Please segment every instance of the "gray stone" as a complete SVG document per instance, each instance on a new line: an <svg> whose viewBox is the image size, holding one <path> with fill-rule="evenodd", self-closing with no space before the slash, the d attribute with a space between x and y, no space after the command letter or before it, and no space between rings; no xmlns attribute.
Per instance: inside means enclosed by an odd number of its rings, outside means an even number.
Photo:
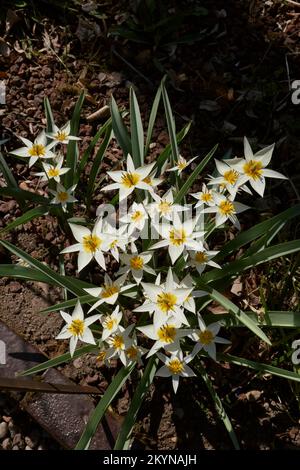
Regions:
<svg viewBox="0 0 300 470"><path fill-rule="evenodd" d="M6 422L1 422L0 425L0 439L3 439L7 436L8 432L8 426Z"/></svg>

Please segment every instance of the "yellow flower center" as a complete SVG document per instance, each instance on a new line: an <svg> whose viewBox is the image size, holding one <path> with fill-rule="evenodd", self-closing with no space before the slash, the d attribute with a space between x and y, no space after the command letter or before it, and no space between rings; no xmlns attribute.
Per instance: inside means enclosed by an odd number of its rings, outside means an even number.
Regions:
<svg viewBox="0 0 300 470"><path fill-rule="evenodd" d="M223 215L227 215L225 216L231 215L235 212L233 203L231 201L227 200L224 200L220 202L219 207L219 212Z"/></svg>
<svg viewBox="0 0 300 470"><path fill-rule="evenodd" d="M130 265L132 269L139 270L143 269L144 262L142 258L143 257L137 256L133 256L130 260Z"/></svg>
<svg viewBox="0 0 300 470"><path fill-rule="evenodd" d="M126 353L129 358L129 359L134 360L136 360L138 353L138 349L134 346L132 346L126 350Z"/></svg>
<svg viewBox="0 0 300 470"><path fill-rule="evenodd" d="M171 229L169 233L169 238L171 243L176 246L179 246L185 243L187 238L184 229Z"/></svg>
<svg viewBox="0 0 300 470"><path fill-rule="evenodd" d="M68 327L68 331L74 336L78 336L83 334L84 330L84 321L80 319L74 319L70 325Z"/></svg>
<svg viewBox="0 0 300 470"><path fill-rule="evenodd" d="M51 168L48 170L48 174L49 178L51 178L59 176L60 172L61 171L57 168L53 168L55 167Z"/></svg>
<svg viewBox="0 0 300 470"><path fill-rule="evenodd" d="M176 305L177 300L177 296L175 294L171 293L162 293L157 296L157 303L161 311L162 311L166 313L173 310L175 305Z"/></svg>
<svg viewBox="0 0 300 470"><path fill-rule="evenodd" d="M262 175L263 167L262 163L259 161L253 160L251 160L244 164L243 168L246 175L255 180L259 179Z"/></svg>
<svg viewBox="0 0 300 470"><path fill-rule="evenodd" d="M113 328L116 324L116 320L111 318L112 317L108 317L103 323L104 328L108 330L112 330Z"/></svg>
<svg viewBox="0 0 300 470"><path fill-rule="evenodd" d="M152 178L149 176L147 176L147 177L143 179L143 183L144 182L149 185L152 186Z"/></svg>
<svg viewBox="0 0 300 470"><path fill-rule="evenodd" d="M171 209L172 203L165 201L163 201L159 203L159 211L163 214L165 214L170 213Z"/></svg>
<svg viewBox="0 0 300 470"><path fill-rule="evenodd" d="M84 251L93 253L101 246L102 242L102 241L98 236L94 235L87 235L83 237L83 245Z"/></svg>
<svg viewBox="0 0 300 470"><path fill-rule="evenodd" d="M104 361L106 357L106 351L100 351L96 359L101 362L105 362Z"/></svg>
<svg viewBox="0 0 300 470"><path fill-rule="evenodd" d="M143 213L140 211L139 210L135 211L131 216L131 219L135 222L137 222L141 220L143 216Z"/></svg>
<svg viewBox="0 0 300 470"><path fill-rule="evenodd" d="M239 175L239 173L235 170L231 169L231 170L226 171L223 176L224 180L228 183L232 185L233 185L237 182Z"/></svg>
<svg viewBox="0 0 300 470"><path fill-rule="evenodd" d="M33 144L33 145L28 151L29 155L33 157L44 157L45 153L46 153L45 148L45 146L41 144Z"/></svg>
<svg viewBox="0 0 300 470"><path fill-rule="evenodd" d="M179 161L177 165L177 166L179 170L183 170L187 167L187 163L186 160L183 159Z"/></svg>
<svg viewBox="0 0 300 470"><path fill-rule="evenodd" d="M121 178L121 184L127 188L131 188L137 185L141 179L139 174L136 173L124 172Z"/></svg>
<svg viewBox="0 0 300 470"><path fill-rule="evenodd" d="M202 193L200 199L205 202L208 203L208 202L212 202L213 198L211 193L207 192L206 193Z"/></svg>
<svg viewBox="0 0 300 470"><path fill-rule="evenodd" d="M59 141L60 142L62 142L67 139L68 135L67 133L62 131L62 132L60 131L55 135L55 139Z"/></svg>
<svg viewBox="0 0 300 470"><path fill-rule="evenodd" d="M124 340L122 335L117 335L112 338L112 347L117 350L120 349L124 349Z"/></svg>
<svg viewBox="0 0 300 470"><path fill-rule="evenodd" d="M118 240L117 239L113 240L110 244L110 249L112 249L116 247Z"/></svg>
<svg viewBox="0 0 300 470"><path fill-rule="evenodd" d="M66 191L62 191L57 194L58 200L63 203L67 201L69 196L67 192Z"/></svg>
<svg viewBox="0 0 300 470"><path fill-rule="evenodd" d="M176 328L172 325L163 325L165 326L161 326L157 332L158 338L163 342L169 344L173 342L174 342L176 335Z"/></svg>
<svg viewBox="0 0 300 470"><path fill-rule="evenodd" d="M168 368L172 374L176 375L180 374L183 370L184 369L184 365L183 362L176 358L172 359L171 359L167 365Z"/></svg>
<svg viewBox="0 0 300 470"><path fill-rule="evenodd" d="M100 295L101 295L102 298L108 298L119 292L119 287L115 285L104 285L103 289Z"/></svg>
<svg viewBox="0 0 300 470"><path fill-rule="evenodd" d="M202 252L200 251L196 253L195 257L195 261L198 263L202 264L207 262L208 258L205 252Z"/></svg>
<svg viewBox="0 0 300 470"><path fill-rule="evenodd" d="M207 345L211 344L213 342L214 338L214 334L209 330L203 330L205 331L201 331L198 336L199 336L199 340L200 340L202 344Z"/></svg>

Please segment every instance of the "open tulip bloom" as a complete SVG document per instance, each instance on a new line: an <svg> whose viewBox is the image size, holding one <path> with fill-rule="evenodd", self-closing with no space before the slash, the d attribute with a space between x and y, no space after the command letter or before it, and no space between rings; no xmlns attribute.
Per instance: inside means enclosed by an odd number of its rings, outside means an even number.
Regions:
<svg viewBox="0 0 300 470"><path fill-rule="evenodd" d="M127 157L127 167L126 171L108 171L107 174L116 182L106 186L101 189L104 191L109 191L119 189L119 202L125 199L136 189L140 189L148 191L152 191L152 187L144 181L150 174L155 164L155 163L143 166L144 167L135 168L132 158L129 154Z"/></svg>
<svg viewBox="0 0 300 470"><path fill-rule="evenodd" d="M198 221L197 218L188 220L183 223L175 212L173 219L173 225L163 223L156 228L163 239L151 246L151 250L153 250L167 246L172 263L173 265L181 255L185 249L194 250L202 250L202 243L197 240L199 238L204 236L204 232L195 232L194 230Z"/></svg>
<svg viewBox="0 0 300 470"><path fill-rule="evenodd" d="M117 300L119 295L127 290L131 289L135 284L125 284L125 281L128 274L124 274L114 281L106 274L105 275L104 282L103 286L94 288L88 288L84 289L87 293L99 299L90 309L89 312L93 311L96 308L103 303L106 303L111 305L115 304Z"/></svg>
<svg viewBox="0 0 300 470"><path fill-rule="evenodd" d="M25 144L25 146L10 152L11 154L22 157L26 157L30 159L29 162L29 167L33 166L38 159L50 159L55 157L55 154L51 150L55 145L55 141L47 145L47 140L44 130L36 138L33 143L25 137L19 136L20 140Z"/></svg>
<svg viewBox="0 0 300 470"><path fill-rule="evenodd" d="M181 156L179 156L178 160L175 166L168 170L166 171L176 171L178 174L179 175L197 158L198 158L197 156L193 158L188 161L184 158Z"/></svg>
<svg viewBox="0 0 300 470"><path fill-rule="evenodd" d="M67 204L76 202L77 200L72 194L77 186L75 185L67 189L59 183L57 183L56 191L54 190L49 189L48 191L52 194L54 195L54 199L51 200L51 204L61 205L62 208L65 213L67 210Z"/></svg>
<svg viewBox="0 0 300 470"><path fill-rule="evenodd" d="M141 283L145 292L146 300L144 304L134 310L136 312L145 312L154 313L153 321L155 329L157 329L167 321L171 317L175 317L176 320L186 325L189 325L188 321L183 311L183 305L187 297L189 296L193 289L191 288L178 288L176 283L174 280L171 268L169 268L168 274L165 283L160 285L148 283Z"/></svg>
<svg viewBox="0 0 300 470"><path fill-rule="evenodd" d="M151 222L155 225L161 217L170 221L173 219L174 213L180 212L188 210L188 208L174 203L173 188L171 188L161 197L156 194L151 194L151 195L155 202L149 203L147 206L147 210L150 216L154 220Z"/></svg>
<svg viewBox="0 0 300 470"><path fill-rule="evenodd" d="M208 207L203 209L203 213L216 213L215 223L216 227L217 227L225 223L228 219L232 222L234 226L240 230L240 224L236 215L237 214L243 212L250 207L240 203L232 200L231 196L227 198L226 195L216 194L214 200L215 198L215 206Z"/></svg>
<svg viewBox="0 0 300 470"><path fill-rule="evenodd" d="M280 179L287 179L284 175L276 171L265 168L270 162L274 148L274 144L264 148L254 154L246 137L244 137L244 153L245 159L238 159L236 163L232 163L231 166L242 175L242 182L244 183L249 182L251 186L260 196L264 196L265 186L265 177Z"/></svg>
<svg viewBox="0 0 300 470"><path fill-rule="evenodd" d="M193 356L197 354L202 348L207 352L210 357L216 361L216 343L225 344L230 344L230 341L227 340L218 336L217 335L222 325L218 322L211 323L210 325L206 326L202 317L199 313L198 315L199 329L195 329L190 336L196 343L196 344L191 355Z"/></svg>
<svg viewBox="0 0 300 470"><path fill-rule="evenodd" d="M132 250L132 254L124 253L120 255L121 262L126 265L119 269L119 274L131 272L134 279L137 284L141 284L140 283L143 277L143 273L145 272L155 276L156 274L152 268L147 265L151 259L154 253L144 252L146 253L140 253L136 250Z"/></svg>
<svg viewBox="0 0 300 470"><path fill-rule="evenodd" d="M70 168L64 167L66 168L62 168L63 162L63 157L61 154L58 159L54 159L57 161L56 162L55 164L51 164L43 163L44 172L42 172L36 173L36 176L40 176L42 177L42 181L46 181L51 179L53 178L58 184L60 181L60 176L68 172Z"/></svg>
<svg viewBox="0 0 300 470"><path fill-rule="evenodd" d="M78 271L81 271L94 258L101 267L105 270L106 268L105 259L103 253L107 249L107 245L105 241L105 238L102 234L102 223L100 219L95 225L92 231L86 227L76 224L70 223L70 227L75 238L77 243L66 248L61 251L62 254L68 253L79 252L78 259Z"/></svg>
<svg viewBox="0 0 300 470"><path fill-rule="evenodd" d="M181 350L177 354L173 354L169 357L164 355L160 353L157 353L158 358L165 364L161 368L156 371L156 376L163 377L172 377L172 383L174 391L176 394L179 385L179 381L180 377L195 377L196 375L191 368L187 365L194 357L190 355L184 358Z"/></svg>
<svg viewBox="0 0 300 470"><path fill-rule="evenodd" d="M90 344L96 344L95 340L89 326L100 318L100 315L94 315L85 319L81 305L78 301L72 315L60 310L61 317L65 320L66 324L61 331L56 337L56 339L70 339L70 353L72 357L75 351L78 340Z"/></svg>
<svg viewBox="0 0 300 470"><path fill-rule="evenodd" d="M70 127L70 122L67 122L62 128L58 128L54 123L53 130L53 132L50 132L46 134L47 137L53 140L55 144L68 144L70 140L78 140L76 141L82 140L78 137L70 135L70 131L71 125Z"/></svg>

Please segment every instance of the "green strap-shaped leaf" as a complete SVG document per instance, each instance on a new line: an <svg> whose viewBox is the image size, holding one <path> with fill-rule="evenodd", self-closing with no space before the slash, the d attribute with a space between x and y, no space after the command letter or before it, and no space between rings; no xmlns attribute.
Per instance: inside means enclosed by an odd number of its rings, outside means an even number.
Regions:
<svg viewBox="0 0 300 470"><path fill-rule="evenodd" d="M277 215L252 227L236 236L236 238L224 245L220 252L214 259L214 261L219 262L227 256L241 248L243 246L264 235L268 232L274 230L279 222L283 222L285 224L290 220L296 217L300 217L300 204L298 204Z"/></svg>
<svg viewBox="0 0 300 470"><path fill-rule="evenodd" d="M64 179L65 187L69 188L76 183L76 171L78 160L78 143L74 140L70 140L67 146L66 167L71 169L65 174ZM79 128L81 110L85 97L84 91L82 91L75 106L73 114L70 123L70 135L77 136Z"/></svg>
<svg viewBox="0 0 300 470"><path fill-rule="evenodd" d="M61 302L54 305L46 308L40 311L40 313L46 314L47 313L54 312L70 308L75 306L77 302L78 301L79 301L81 305L90 304L96 303L95 302L99 299L90 295L84 295L78 297Z"/></svg>
<svg viewBox="0 0 300 470"><path fill-rule="evenodd" d="M168 144L159 156L156 162L156 164L154 168L156 169L156 176L160 176L163 165L166 163L171 153L171 144ZM191 126L191 122L189 122L177 133L176 138L177 142L180 143L188 133Z"/></svg>
<svg viewBox="0 0 300 470"><path fill-rule="evenodd" d="M177 194L175 198L174 203L175 203L179 204L188 192L198 176L203 170L214 154L218 146L218 144L217 143L203 159L195 169L184 184L183 185L180 190Z"/></svg>
<svg viewBox="0 0 300 470"><path fill-rule="evenodd" d="M240 446L236 435L231 422L227 414L225 409L219 396L216 392L212 383L208 375L199 362L194 369L198 374L203 379L212 398L214 405L219 417L223 423L227 431L235 449L236 450L240 450Z"/></svg>
<svg viewBox="0 0 300 470"><path fill-rule="evenodd" d="M167 91L165 85L166 75L161 82L162 95L165 111L166 118L171 147L171 161L172 167L178 161L179 157L179 152L176 135L176 130L175 121L170 103Z"/></svg>
<svg viewBox="0 0 300 470"><path fill-rule="evenodd" d="M277 327L286 328L300 328L300 312L286 311L269 311L266 313L261 313L259 317L254 312L246 311L245 314L257 324L261 327L265 326L279 328ZM206 314L204 318L206 322L210 323L216 321L216 316L218 321L221 321L224 326L229 327L245 327L238 319L231 315L225 314L220 315L210 314Z"/></svg>
<svg viewBox="0 0 300 470"><path fill-rule="evenodd" d="M284 369L280 368L270 365L253 361L243 358L228 354L218 354L217 357L221 360L238 365L245 366L243 367L248 367L262 373L267 373L287 379L295 381L300 383L300 374Z"/></svg>
<svg viewBox="0 0 300 470"><path fill-rule="evenodd" d="M89 158L91 157L95 147L99 140L102 135L106 133L107 129L112 126L112 121L110 117L98 130L87 148L84 152L82 156L78 165L76 174L75 183L73 184L78 184L81 174L85 167L87 163Z"/></svg>
<svg viewBox="0 0 300 470"><path fill-rule="evenodd" d="M155 375L157 367L159 362L158 358L153 356L149 360L143 374L142 378L137 387L135 392L129 409L127 413L121 429L118 435L114 448L114 450L128 450L130 442L130 438L135 422L137 418L138 412L142 404L144 398L149 389Z"/></svg>
<svg viewBox="0 0 300 470"><path fill-rule="evenodd" d="M33 367L26 370L18 373L19 376L27 376L42 372L50 368L72 361L78 357L91 352L95 350L96 346L94 345L85 345L75 350L74 355L71 357L70 353L65 353L54 358L46 361Z"/></svg>
<svg viewBox="0 0 300 470"><path fill-rule="evenodd" d="M31 266L48 278L48 283L57 285L67 289L75 295L78 296L84 295L87 293L82 289L85 287L95 287L93 285L80 280L63 276L54 271L46 265L35 259L19 248L16 247L8 241L0 240L0 244L6 248L11 252L28 263Z"/></svg>
<svg viewBox="0 0 300 470"><path fill-rule="evenodd" d="M161 92L162 94L161 86L159 86L153 102L151 111L149 119L148 126L146 141L144 153L144 156L146 156L148 152L151 141L154 126L160 101L161 99Z"/></svg>
<svg viewBox="0 0 300 470"><path fill-rule="evenodd" d="M101 165L104 155L109 144L111 139L112 133L112 127L111 125L107 127L105 135L103 140L98 150L93 163L90 173L87 187L86 196L86 204L88 208L90 207L94 189L95 181L100 170Z"/></svg>
<svg viewBox="0 0 300 470"><path fill-rule="evenodd" d="M257 325L252 319L241 310L232 302L228 299L225 296L215 289L211 288L211 287L201 283L197 286L202 290L208 292L209 296L216 301L225 308L231 313L241 322L260 338L268 344L271 345L271 343L269 339L261 329Z"/></svg>
<svg viewBox="0 0 300 470"><path fill-rule="evenodd" d="M132 156L135 167L143 166L144 162L144 134L142 121L138 102L133 88L131 86L130 91L130 124L131 134Z"/></svg>
<svg viewBox="0 0 300 470"><path fill-rule="evenodd" d="M45 97L44 100L44 105L46 120L46 132L49 133L53 132L55 123L53 115L52 110L48 97Z"/></svg>
<svg viewBox="0 0 300 470"><path fill-rule="evenodd" d="M37 203L47 205L51 201L47 198L35 193L18 188L12 187L3 187L5 188L0 188L0 195L5 196L13 197L17 200L28 201L32 201Z"/></svg>
<svg viewBox="0 0 300 470"><path fill-rule="evenodd" d="M39 206L37 207L32 209L28 211L16 219L1 230L0 229L0 234L11 230L16 228L17 227L26 223L29 221L46 214L49 210L49 208L45 206Z"/></svg>
<svg viewBox="0 0 300 470"><path fill-rule="evenodd" d="M47 283L51 285L57 285L56 281L50 282L49 277L43 274L35 269L22 266L15 264L0 264L0 277L8 277L25 280L30 281L35 281Z"/></svg>
<svg viewBox="0 0 300 470"><path fill-rule="evenodd" d="M228 276L234 276L246 270L258 265L277 258L283 256L294 253L300 250L300 240L295 240L283 243L273 246L267 248L251 256L234 261L224 266L220 269L216 268L204 274L201 278L201 283L205 283L219 280L224 278Z"/></svg>
<svg viewBox="0 0 300 470"><path fill-rule="evenodd" d="M80 439L75 448L75 450L82 450L86 449L97 430L97 428L107 409L131 373L134 368L134 364L127 367L123 367L118 373L110 384L102 398L97 405L95 409L89 419Z"/></svg>
<svg viewBox="0 0 300 470"><path fill-rule="evenodd" d="M111 107L110 105L111 110L112 126L114 134L120 146L123 151L124 157L127 158L127 155L132 153L132 149L130 137L127 129L124 123L121 115L115 100L113 96L111 98Z"/></svg>

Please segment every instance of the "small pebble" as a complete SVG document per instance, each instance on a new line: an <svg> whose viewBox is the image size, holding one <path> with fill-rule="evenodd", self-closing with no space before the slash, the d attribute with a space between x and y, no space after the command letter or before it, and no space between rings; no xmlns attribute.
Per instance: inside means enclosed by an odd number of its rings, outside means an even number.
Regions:
<svg viewBox="0 0 300 470"><path fill-rule="evenodd" d="M8 426L6 422L1 422L0 425L0 439L3 439L7 436L8 432Z"/></svg>
<svg viewBox="0 0 300 470"><path fill-rule="evenodd" d="M12 450L19 450L19 447L16 445L15 444L12 448Z"/></svg>
<svg viewBox="0 0 300 470"><path fill-rule="evenodd" d="M25 448L25 450L34 450L32 448L27 445Z"/></svg>
<svg viewBox="0 0 300 470"><path fill-rule="evenodd" d="M12 448L12 443L10 438L7 438L3 440L2 445L3 450L11 450Z"/></svg>
<svg viewBox="0 0 300 470"><path fill-rule="evenodd" d="M30 437L26 436L25 435L25 440L24 438L26 445L27 446L29 446L32 450L35 446Z"/></svg>

